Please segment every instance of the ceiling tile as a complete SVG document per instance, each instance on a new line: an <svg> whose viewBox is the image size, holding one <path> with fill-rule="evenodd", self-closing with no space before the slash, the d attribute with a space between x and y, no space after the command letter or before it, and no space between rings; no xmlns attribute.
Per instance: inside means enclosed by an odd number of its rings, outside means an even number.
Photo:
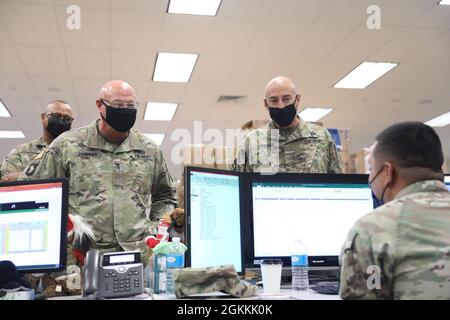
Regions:
<svg viewBox="0 0 450 320"><path fill-rule="evenodd" d="M317 59L322 59L326 58L351 34L357 30L358 25L354 24L331 24L315 23L294 45L292 49L288 51L288 56L294 58Z"/></svg>
<svg viewBox="0 0 450 320"><path fill-rule="evenodd" d="M186 83L181 83L159 82L151 82L149 88L147 99L148 101L159 102L171 102L176 103L180 102L184 92L187 85Z"/></svg>
<svg viewBox="0 0 450 320"><path fill-rule="evenodd" d="M437 1L435 0L397 0L393 1L385 1L381 6L381 17L382 29L386 26L406 26L410 24L430 8L436 5Z"/></svg>
<svg viewBox="0 0 450 320"><path fill-rule="evenodd" d="M360 64L358 61L352 62L348 61L326 61L319 66L318 66L316 70L310 75L306 78L305 83L311 86L319 86L324 87L331 88L340 80Z"/></svg>
<svg viewBox="0 0 450 320"><path fill-rule="evenodd" d="M17 46L17 50L24 67L27 74L33 76L68 76L68 71L63 48L30 46Z"/></svg>
<svg viewBox="0 0 450 320"><path fill-rule="evenodd" d="M313 1L307 0L279 0L274 8L271 13L269 17L273 19L293 20L300 21L315 21L324 11L327 7L333 0L317 0Z"/></svg>
<svg viewBox="0 0 450 320"><path fill-rule="evenodd" d="M107 49L111 48L111 11L103 9L82 8L81 15L81 22L80 29L71 30L66 27L66 21L69 15L66 12L66 7L62 6L57 6L55 10L57 15L59 25L64 47L71 48L90 48Z"/></svg>
<svg viewBox="0 0 450 320"><path fill-rule="evenodd" d="M204 104L209 105L216 103L218 98L219 98L221 87L220 85L208 84L198 84L190 83L186 88L182 97L181 102L187 104L200 103Z"/></svg>
<svg viewBox="0 0 450 320"><path fill-rule="evenodd" d="M112 46L113 50L137 50L156 51L159 40L163 14L155 14L143 12L125 11L112 11L112 27L111 31L112 37Z"/></svg>
<svg viewBox="0 0 450 320"><path fill-rule="evenodd" d="M74 103L74 96L71 82L69 78L51 77L31 76L30 79L33 86L37 95L38 99L47 103L52 100L63 100L69 103L70 105Z"/></svg>
<svg viewBox="0 0 450 320"><path fill-rule="evenodd" d="M129 79L144 80L151 81L153 73L153 69L155 64L156 59L156 55L154 52L134 51L112 51L112 78L117 79L127 78Z"/></svg>
<svg viewBox="0 0 450 320"><path fill-rule="evenodd" d="M247 56L272 57L284 57L289 56L290 50L293 44L297 43L298 41L304 34L312 26L312 22L297 22L291 21L269 20L262 26L261 30L251 43L246 53Z"/></svg>
<svg viewBox="0 0 450 320"><path fill-rule="evenodd" d="M6 98L27 99L35 99L36 97L35 93L31 84L28 78L24 76L0 76L0 98L2 99Z"/></svg>
<svg viewBox="0 0 450 320"><path fill-rule="evenodd" d="M96 1L88 0L53 0L54 5L64 5L68 6L73 5L78 5L81 9L86 8L91 8L110 9L111 7L111 1L109 0L94 0Z"/></svg>
<svg viewBox="0 0 450 320"><path fill-rule="evenodd" d="M160 13L166 13L168 5L168 0L150 0L152 1L144 0L129 0L125 1L121 0L112 0L112 9L117 10L127 10L146 11Z"/></svg>
<svg viewBox="0 0 450 320"><path fill-rule="evenodd" d="M72 81L74 93L77 104L82 104L82 102L89 102L95 108L95 101L99 95L102 86L110 80L110 78L97 79L83 78L72 78ZM79 107L82 113L83 108Z"/></svg>
<svg viewBox="0 0 450 320"><path fill-rule="evenodd" d="M360 27L347 38L341 42L328 58L328 59L339 60L358 60L363 61L375 51L386 44L391 39L403 29L400 27L384 27L379 30L369 30L365 25Z"/></svg>
<svg viewBox="0 0 450 320"><path fill-rule="evenodd" d="M40 126L40 115L45 109L36 98L29 99L17 98L18 99L10 98L12 99L6 98L5 99L1 98L7 107L11 114L13 118L28 117L34 120L30 123L32 123L32 127L35 126ZM23 127L27 127L26 123Z"/></svg>
<svg viewBox="0 0 450 320"><path fill-rule="evenodd" d="M66 53L70 74L73 77L111 78L111 51L107 50L87 49L76 49L73 48L69 49L65 49Z"/></svg>
<svg viewBox="0 0 450 320"><path fill-rule="evenodd" d="M193 72L190 82L195 83L226 83L229 79L231 74L238 64L240 57L235 55L208 55L200 55Z"/></svg>
<svg viewBox="0 0 450 320"><path fill-rule="evenodd" d="M367 13L367 8L372 5L380 5L385 0L335 0L327 7L317 20L318 22L333 23L363 23L365 24L369 16Z"/></svg>
<svg viewBox="0 0 450 320"><path fill-rule="evenodd" d="M60 38L58 32L58 28L53 7L48 5L37 5L22 3L0 2L0 14L4 24L8 31L12 41L17 44L60 46L61 44Z"/></svg>
<svg viewBox="0 0 450 320"><path fill-rule="evenodd" d="M418 53L414 55L407 61L409 62L432 63L441 63L450 64L450 30L442 35L436 38L426 46L416 52Z"/></svg>
<svg viewBox="0 0 450 320"><path fill-rule="evenodd" d="M439 37L445 34L449 30L440 29L410 28L407 28L400 32L383 46L368 57L373 61L396 62L402 62L413 55L419 50L425 47Z"/></svg>
<svg viewBox="0 0 450 320"><path fill-rule="evenodd" d="M160 34L158 47L159 51L166 52L191 53L198 53L202 47L213 23L215 19L214 17L207 17L195 15L171 14L164 15L164 17Z"/></svg>
<svg viewBox="0 0 450 320"><path fill-rule="evenodd" d="M24 70L14 47L10 45L0 45L0 75L24 75Z"/></svg>
<svg viewBox="0 0 450 320"><path fill-rule="evenodd" d="M218 16L223 17L230 17L253 18L266 18L272 11L277 0L267 0L263 1L259 0L223 0L219 8Z"/></svg>
<svg viewBox="0 0 450 320"><path fill-rule="evenodd" d="M222 18L217 17L215 22L209 34L202 50L201 51L202 54L243 54L251 42L257 35L263 24L263 20L244 19Z"/></svg>
<svg viewBox="0 0 450 320"><path fill-rule="evenodd" d="M0 18L0 44L10 44L11 42L11 40L5 27L3 22L2 22Z"/></svg>
<svg viewBox="0 0 450 320"><path fill-rule="evenodd" d="M419 27L424 27L428 28L432 27L437 28L450 28L450 6L440 5L434 5L421 16L416 20L412 24L412 26Z"/></svg>

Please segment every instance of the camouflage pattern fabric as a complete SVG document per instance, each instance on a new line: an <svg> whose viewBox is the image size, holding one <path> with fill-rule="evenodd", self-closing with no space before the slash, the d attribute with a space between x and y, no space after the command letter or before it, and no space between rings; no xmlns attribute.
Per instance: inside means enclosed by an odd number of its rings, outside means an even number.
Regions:
<svg viewBox="0 0 450 320"><path fill-rule="evenodd" d="M256 295L257 286L240 281L239 275L237 274L233 265L224 265L220 266L203 268L188 268L175 270L174 275L175 294L177 298L185 297L196 294L213 292L218 291L223 291L235 297L248 297Z"/></svg>
<svg viewBox="0 0 450 320"><path fill-rule="evenodd" d="M344 299L450 299L450 193L441 181L433 180L427 180L411 184L401 190L397 195L394 200L378 208L371 213L363 217L353 226L343 247L341 255L341 271L340 296ZM377 289L376 277L377 273L373 266L379 269L379 284Z"/></svg>
<svg viewBox="0 0 450 320"><path fill-rule="evenodd" d="M9 174L15 172L19 172L23 171L28 164L37 156L42 152L47 145L43 137L42 137L18 146L9 152L2 164L0 168L0 178L4 177Z"/></svg>
<svg viewBox="0 0 450 320"><path fill-rule="evenodd" d="M71 130L60 135L45 151L39 161L30 163L19 178L30 179L65 177L69 178L69 213L76 215L81 215L93 228L97 240L96 245L102 251L141 250L144 256L142 261L147 261L146 255L151 255L144 242L145 236L156 233L158 219L166 212L171 212L175 205L174 186L161 151L153 141L135 130L131 130L129 135L119 146L108 142L98 133L97 120L88 126Z"/></svg>
<svg viewBox="0 0 450 320"><path fill-rule="evenodd" d="M274 173L281 172L312 173L342 173L341 162L334 143L328 130L318 125L300 120L300 124L294 128L280 128L272 121L265 127L256 129L248 134L239 148L233 166L233 170L248 172Z"/></svg>

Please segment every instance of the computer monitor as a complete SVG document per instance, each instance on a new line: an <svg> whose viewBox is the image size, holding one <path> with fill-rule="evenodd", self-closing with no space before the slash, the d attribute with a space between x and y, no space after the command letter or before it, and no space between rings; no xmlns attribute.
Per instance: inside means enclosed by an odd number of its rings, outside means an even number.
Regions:
<svg viewBox="0 0 450 320"><path fill-rule="evenodd" d="M66 260L67 219L68 215L68 179L48 179L46 180L21 181L6 183L0 183L0 260L9 260L13 262L21 273L36 273L60 271L65 268Z"/></svg>
<svg viewBox="0 0 450 320"><path fill-rule="evenodd" d="M450 174L445 174L444 181L445 184L450 191Z"/></svg>
<svg viewBox="0 0 450 320"><path fill-rule="evenodd" d="M240 186L241 179L239 173L230 171L192 167L185 167L185 196L186 232L188 249L186 253L186 266L196 268L233 264L236 270L240 274L244 273L243 264L243 256L241 236L241 209Z"/></svg>
<svg viewBox="0 0 450 320"><path fill-rule="evenodd" d="M282 258L284 266L290 266L291 247L297 238L302 240L307 248L311 270L330 269L338 269L340 251L353 224L359 218L373 210L372 192L367 182L368 175L342 174L307 174L287 173L271 175L264 175L253 173L246 176L244 190L248 190L250 194L246 196L249 215L244 232L248 242L246 249L246 265L250 268L257 266L257 261L263 258Z"/></svg>

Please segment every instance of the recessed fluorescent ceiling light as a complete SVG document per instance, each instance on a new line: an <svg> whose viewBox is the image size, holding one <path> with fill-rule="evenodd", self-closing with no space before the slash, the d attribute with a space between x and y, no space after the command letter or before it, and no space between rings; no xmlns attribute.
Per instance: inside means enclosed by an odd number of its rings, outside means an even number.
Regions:
<svg viewBox="0 0 450 320"><path fill-rule="evenodd" d="M0 117L11 117L11 115L2 101L0 99Z"/></svg>
<svg viewBox="0 0 450 320"><path fill-rule="evenodd" d="M0 130L0 138L25 138L25 136L23 132L21 131L16 131Z"/></svg>
<svg viewBox="0 0 450 320"><path fill-rule="evenodd" d="M159 146L161 145L165 137L165 134L159 134L149 133L145 133L145 135L153 141Z"/></svg>
<svg viewBox="0 0 450 320"><path fill-rule="evenodd" d="M371 62L363 62L355 69L346 76L344 78L334 85L334 88L344 88L361 89L365 88L379 78L385 74L398 65L397 63Z"/></svg>
<svg viewBox="0 0 450 320"><path fill-rule="evenodd" d="M173 119L175 113L178 106L178 104L172 103L147 102L144 118L144 120L172 121L171 120Z"/></svg>
<svg viewBox="0 0 450 320"><path fill-rule="evenodd" d="M332 108L322 108L308 107L299 113L299 115L304 121L308 121L315 122L322 118L333 110Z"/></svg>
<svg viewBox="0 0 450 320"><path fill-rule="evenodd" d="M439 3L439 5L450 5L450 0L441 0Z"/></svg>
<svg viewBox="0 0 450 320"><path fill-rule="evenodd" d="M221 0L170 0L168 11L168 13L183 14L201 15L214 16L216 15L221 2Z"/></svg>
<svg viewBox="0 0 450 320"><path fill-rule="evenodd" d="M450 124L450 112L448 112L444 114L425 122L425 124L434 127L442 127L447 125Z"/></svg>
<svg viewBox="0 0 450 320"><path fill-rule="evenodd" d="M156 63L155 71L153 77L153 81L170 82L188 82L198 57L198 54L189 54L167 53L158 53Z"/></svg>

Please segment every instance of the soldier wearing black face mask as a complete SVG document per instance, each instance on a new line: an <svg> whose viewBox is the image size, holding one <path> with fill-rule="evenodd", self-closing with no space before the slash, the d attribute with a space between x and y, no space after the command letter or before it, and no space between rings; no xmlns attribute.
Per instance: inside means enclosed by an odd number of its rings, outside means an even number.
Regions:
<svg viewBox="0 0 450 320"><path fill-rule="evenodd" d="M60 100L54 100L47 105L46 112L41 115L41 120L43 127L43 134L41 137L24 144L18 146L8 153L0 169L0 177L2 182L15 181L19 175L33 159L34 159L57 137L64 132L70 130L73 119L72 111L70 106L67 102Z"/></svg>
<svg viewBox="0 0 450 320"><path fill-rule="evenodd" d="M272 120L267 127L259 128L249 133L246 137L238 150L234 165L234 170L248 172L275 173L279 172L308 173L342 173L340 160L334 143L328 130L320 126L301 120L297 115L300 102L300 96L291 80L285 77L280 76L271 80L266 87L266 95L264 99L264 105Z"/></svg>

